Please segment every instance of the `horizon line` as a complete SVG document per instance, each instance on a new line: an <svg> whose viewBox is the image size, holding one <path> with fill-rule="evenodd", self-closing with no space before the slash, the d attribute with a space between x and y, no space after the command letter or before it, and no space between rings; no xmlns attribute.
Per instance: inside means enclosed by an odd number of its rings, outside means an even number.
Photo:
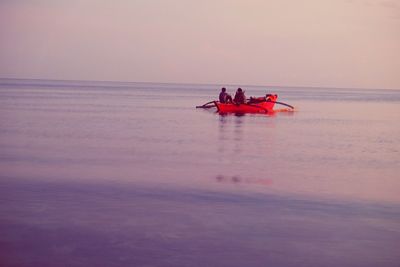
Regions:
<svg viewBox="0 0 400 267"><path fill-rule="evenodd" d="M90 80L68 79L41 78L30 78L0 77L0 80L25 80L42 81L65 82L93 82L116 83L129 83L158 84L165 84L188 85L195 85L214 86L212 85L224 86L259 87L268 87L289 88L287 87L294 88L299 88L322 89L340 89L363 90L389 90L400 91L400 88L377 88L355 87L345 87L323 86L306 86L300 85L296 86L286 85L266 85L244 84L239 84L225 83L227 84L219 83L199 83L177 82L161 82L139 81L132 81L110 80Z"/></svg>

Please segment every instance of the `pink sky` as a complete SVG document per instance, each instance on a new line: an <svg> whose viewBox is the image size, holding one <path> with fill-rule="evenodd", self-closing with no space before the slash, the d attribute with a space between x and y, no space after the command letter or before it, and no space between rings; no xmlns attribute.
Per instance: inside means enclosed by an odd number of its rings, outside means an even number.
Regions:
<svg viewBox="0 0 400 267"><path fill-rule="evenodd" d="M130 81L272 85L377 88L389 88L400 89L400 2L391 0L241 0L204 0L200 1L178 0L122 0L116 1L94 0L44 0L22 1L2 0L0 6L0 78L36 78L86 80L107 80Z"/></svg>

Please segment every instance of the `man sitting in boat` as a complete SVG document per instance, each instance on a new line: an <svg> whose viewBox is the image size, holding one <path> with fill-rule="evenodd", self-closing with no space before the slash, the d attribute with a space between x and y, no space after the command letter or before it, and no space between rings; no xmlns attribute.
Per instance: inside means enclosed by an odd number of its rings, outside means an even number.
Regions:
<svg viewBox="0 0 400 267"><path fill-rule="evenodd" d="M235 94L235 96L233 102L236 104L244 104L246 102L246 98L244 92L241 88L238 88Z"/></svg>
<svg viewBox="0 0 400 267"><path fill-rule="evenodd" d="M232 96L227 93L226 92L226 88L223 87L221 90L220 94L219 95L219 102L222 103L231 103L232 101Z"/></svg>

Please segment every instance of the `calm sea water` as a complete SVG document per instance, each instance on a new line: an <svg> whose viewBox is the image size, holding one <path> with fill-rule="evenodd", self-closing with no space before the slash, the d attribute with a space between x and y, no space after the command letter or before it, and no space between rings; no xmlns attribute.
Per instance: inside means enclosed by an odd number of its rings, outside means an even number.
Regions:
<svg viewBox="0 0 400 267"><path fill-rule="evenodd" d="M322 88L259 87L241 85L247 96L260 96L270 92L277 93L280 101L296 106L295 112L289 112L282 106L275 106L281 111L270 115L221 116L213 110L196 109L195 106L216 99L221 85L198 85L98 82L75 82L1 79L0 84L0 261L2 266L400 266L400 91ZM225 85L232 94L237 86Z"/></svg>

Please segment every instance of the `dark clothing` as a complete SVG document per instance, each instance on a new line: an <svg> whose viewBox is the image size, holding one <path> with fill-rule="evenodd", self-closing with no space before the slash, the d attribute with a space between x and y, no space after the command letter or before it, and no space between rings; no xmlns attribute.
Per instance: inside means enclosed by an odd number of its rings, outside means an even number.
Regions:
<svg viewBox="0 0 400 267"><path fill-rule="evenodd" d="M246 98L243 91L237 91L234 98L234 102L237 104L244 104L246 102Z"/></svg>
<svg viewBox="0 0 400 267"><path fill-rule="evenodd" d="M232 102L232 98L231 97L228 93L224 92L221 92L219 95L219 102L222 103L227 103Z"/></svg>
<svg viewBox="0 0 400 267"><path fill-rule="evenodd" d="M219 95L219 102L222 103L226 103L227 93L225 92L221 92Z"/></svg>

